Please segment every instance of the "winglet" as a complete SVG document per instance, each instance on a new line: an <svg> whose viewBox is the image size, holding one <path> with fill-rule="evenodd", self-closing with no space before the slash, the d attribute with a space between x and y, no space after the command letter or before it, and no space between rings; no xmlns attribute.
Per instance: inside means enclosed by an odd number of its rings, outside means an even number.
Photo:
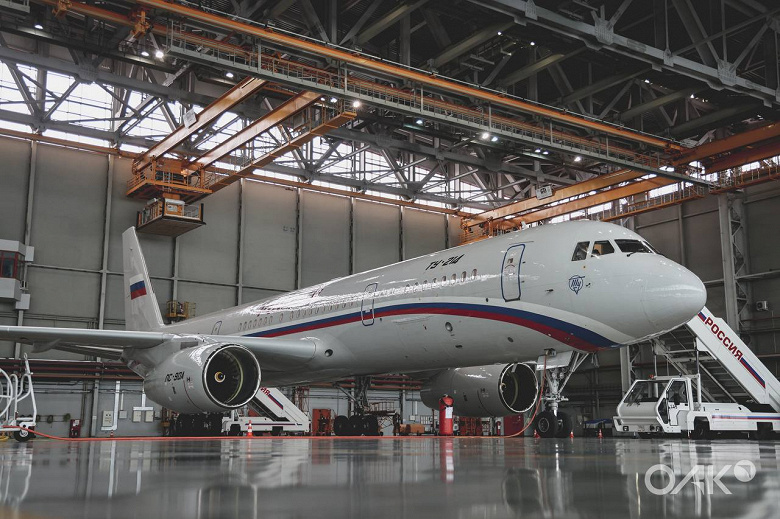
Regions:
<svg viewBox="0 0 780 519"><path fill-rule="evenodd" d="M134 227L130 227L122 234L123 246L125 314L126 329L140 331L158 330L164 326L160 310L149 277L147 268Z"/></svg>

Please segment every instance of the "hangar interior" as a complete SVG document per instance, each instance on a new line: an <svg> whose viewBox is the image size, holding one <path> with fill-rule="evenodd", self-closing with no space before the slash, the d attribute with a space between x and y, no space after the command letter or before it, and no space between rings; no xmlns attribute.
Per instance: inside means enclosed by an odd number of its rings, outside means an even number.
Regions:
<svg viewBox="0 0 780 519"><path fill-rule="evenodd" d="M418 1L341 0L164 2L151 0L92 3L45 0L0 1L0 239L9 241L2 277L18 282L0 297L0 325L124 329L121 232L130 226L147 223L145 210L163 199L178 200L197 215L194 229L139 233L161 309L171 301L189 304L193 314L203 314L524 227L584 218L615 222L638 232L664 255L697 273L708 289L707 307L727 321L776 376L779 368L780 244L773 231L780 212L780 143L778 71L778 8L769 0L682 1ZM83 420L83 436L160 435L164 414L158 405L146 401L139 379L118 362L57 351L34 353L19 343L0 342L0 366L12 371L27 353L35 372L40 431L66 437L72 419ZM575 374L565 392L576 423L611 416L633 378L676 373L683 363L660 344L644 344L598 354ZM419 399L419 380L393 376L375 379L368 400L391 402L405 423L424 422L434 415ZM308 387L305 407L348 414L354 380L336 386ZM33 261L26 261L23 247L34 247ZM152 409L151 421L132 411Z"/></svg>

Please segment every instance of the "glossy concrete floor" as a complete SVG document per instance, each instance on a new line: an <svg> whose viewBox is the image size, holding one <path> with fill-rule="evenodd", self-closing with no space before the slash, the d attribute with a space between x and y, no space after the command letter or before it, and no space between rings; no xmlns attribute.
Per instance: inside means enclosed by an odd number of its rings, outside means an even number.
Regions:
<svg viewBox="0 0 780 519"><path fill-rule="evenodd" d="M403 439L291 439L66 442L37 439L22 445L11 440L0 444L0 517L171 518L386 518L411 517L442 518L593 517L648 518L671 517L780 517L780 442L761 443L742 441L694 442L677 440L583 439L564 440L440 438L426 437Z"/></svg>

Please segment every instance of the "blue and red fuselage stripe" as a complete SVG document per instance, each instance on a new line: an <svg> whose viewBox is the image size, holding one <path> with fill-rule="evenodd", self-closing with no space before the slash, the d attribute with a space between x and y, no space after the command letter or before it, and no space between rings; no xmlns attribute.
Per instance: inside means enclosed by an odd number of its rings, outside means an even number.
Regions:
<svg viewBox="0 0 780 519"><path fill-rule="evenodd" d="M367 312L365 316L358 312L301 322L273 329L259 331L247 335L255 337L277 337L348 324L361 321L370 322L374 319L393 316L419 314L434 314L476 318L511 323L542 333L565 344L582 351L591 352L620 345L613 341L590 330L555 318L517 309L484 305L461 303L411 303L376 308L373 312Z"/></svg>

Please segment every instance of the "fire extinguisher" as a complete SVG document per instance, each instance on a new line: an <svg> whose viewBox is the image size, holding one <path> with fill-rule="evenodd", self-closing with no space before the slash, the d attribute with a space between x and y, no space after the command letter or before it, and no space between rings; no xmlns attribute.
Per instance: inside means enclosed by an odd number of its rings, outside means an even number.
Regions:
<svg viewBox="0 0 780 519"><path fill-rule="evenodd" d="M497 436L501 436L501 430L502 422L499 420L497 420L495 424L495 435Z"/></svg>
<svg viewBox="0 0 780 519"><path fill-rule="evenodd" d="M439 436L453 436L453 399L446 395L439 400Z"/></svg>

